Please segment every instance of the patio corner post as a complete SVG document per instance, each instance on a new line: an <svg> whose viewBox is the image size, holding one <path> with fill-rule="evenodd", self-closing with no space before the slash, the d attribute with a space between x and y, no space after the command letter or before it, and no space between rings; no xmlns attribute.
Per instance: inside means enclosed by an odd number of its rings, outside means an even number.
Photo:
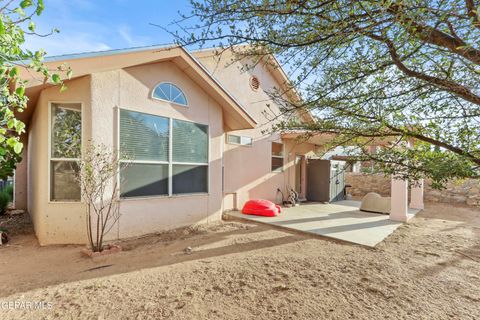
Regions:
<svg viewBox="0 0 480 320"><path fill-rule="evenodd" d="M411 196L410 207L414 209L420 209L420 210L424 209L424 183L423 178L419 180L414 182L411 187Z"/></svg>
<svg viewBox="0 0 480 320"><path fill-rule="evenodd" d="M405 180L400 177L396 176L392 176L391 185L391 204L390 219L395 221L406 222L408 219L408 180Z"/></svg>

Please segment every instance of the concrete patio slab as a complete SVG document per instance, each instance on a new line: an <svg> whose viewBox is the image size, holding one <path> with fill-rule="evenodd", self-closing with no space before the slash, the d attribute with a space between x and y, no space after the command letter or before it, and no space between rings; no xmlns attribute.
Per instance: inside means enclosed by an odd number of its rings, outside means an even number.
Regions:
<svg viewBox="0 0 480 320"><path fill-rule="evenodd" d="M275 217L265 217L249 215L245 215L238 211L229 212L227 215L237 218L263 223L294 230L310 233L366 246L373 247L382 241L403 223L390 220L388 215L365 212L359 210L360 205L360 201L347 200L327 204L319 203L306 203L296 207L288 208L283 208L281 214ZM413 209L409 209L409 218L413 217L419 210Z"/></svg>

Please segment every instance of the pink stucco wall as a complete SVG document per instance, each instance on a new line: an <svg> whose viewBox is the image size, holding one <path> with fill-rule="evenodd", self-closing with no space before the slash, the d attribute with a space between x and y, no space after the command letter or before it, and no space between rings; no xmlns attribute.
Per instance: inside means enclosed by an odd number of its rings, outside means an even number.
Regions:
<svg viewBox="0 0 480 320"><path fill-rule="evenodd" d="M171 61L106 72L92 74L92 119L102 119L102 121L93 121L92 128L92 137L95 141L114 146L116 137L113 133L118 131L113 119L117 108L121 108L209 125L209 193L205 195L186 195L167 197L157 197L129 199L122 200L120 209L122 215L117 232L120 238L133 236L188 225L221 219L222 207L222 160L223 128L222 109L208 94L201 89L184 73ZM151 99L151 90L161 81L168 81L174 83L184 91L189 102L188 107L179 106L167 102Z"/></svg>
<svg viewBox="0 0 480 320"><path fill-rule="evenodd" d="M188 195L165 197L136 198L121 201L121 217L117 228L110 233L110 238L122 238L220 219L222 211L222 151L224 139L222 109L208 94L199 87L171 61L98 73L90 76L68 82L68 90L62 93L56 87L43 90L29 127L29 151L30 157L28 173L29 183L29 203L28 208L33 220L37 236L41 244L72 243L86 243L84 203L58 203L49 201L48 186L48 106L50 101L74 101L83 103L82 119L84 128L83 141L89 140L115 148L117 137L117 128L115 113L121 108L205 124L209 125L209 155L210 159L209 174L209 193L204 195ZM169 81L181 87L185 92L189 101L188 108L149 98L153 87L161 81Z"/></svg>
<svg viewBox="0 0 480 320"><path fill-rule="evenodd" d="M36 234L41 244L66 243L85 243L85 232L84 205L80 203L66 203L50 202L49 193L49 154L48 143L49 139L48 128L48 114L49 102L71 101L83 103L83 140L89 139L91 134L90 112L91 108L90 87L90 77L85 77L68 82L68 89L61 94L58 87L53 87L43 90L28 128L29 136L28 152L29 156L28 169L28 210L32 218Z"/></svg>
<svg viewBox="0 0 480 320"><path fill-rule="evenodd" d="M199 51L194 54L201 63L220 81L225 88L237 98L258 123L257 127L253 129L234 131L228 133L252 137L254 142L252 146L239 146L226 143L224 155L225 178L225 210L234 209L240 209L247 200L260 198L275 201L277 197L277 188L281 189L286 194L287 189L294 187L295 175L294 163L296 155L312 154L316 147L311 144L299 144L292 140L286 140L282 141L279 134L269 132L276 121L272 121L273 116L280 114L279 106L271 99L267 93L282 85L263 64L257 64L256 68L245 70L245 64L253 65L251 61L240 61L232 62L232 56L227 50L219 57L208 51ZM284 170L280 172L271 172L271 145L273 141L284 143ZM256 76L260 82L260 89L252 90L249 83L251 76ZM266 116L266 112L271 116Z"/></svg>

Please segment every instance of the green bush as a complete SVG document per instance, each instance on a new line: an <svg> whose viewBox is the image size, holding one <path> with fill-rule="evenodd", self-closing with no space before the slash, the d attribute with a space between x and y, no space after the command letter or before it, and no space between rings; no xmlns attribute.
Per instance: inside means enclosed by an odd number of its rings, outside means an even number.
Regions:
<svg viewBox="0 0 480 320"><path fill-rule="evenodd" d="M11 200L11 198L7 190L5 190L0 192L0 214L3 214L8 205Z"/></svg>
<svg viewBox="0 0 480 320"><path fill-rule="evenodd" d="M13 185L9 185L4 189L4 193L5 192L9 195L10 199L11 202L13 199L13 191L14 193Z"/></svg>

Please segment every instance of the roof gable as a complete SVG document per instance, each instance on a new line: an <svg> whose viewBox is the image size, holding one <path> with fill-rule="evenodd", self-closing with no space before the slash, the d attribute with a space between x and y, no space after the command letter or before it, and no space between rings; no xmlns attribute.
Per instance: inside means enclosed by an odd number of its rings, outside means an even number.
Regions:
<svg viewBox="0 0 480 320"><path fill-rule="evenodd" d="M254 128L256 124L255 120L235 98L192 56L183 48L179 46L155 46L157 47L136 48L130 49L68 55L46 58L45 63L50 68L54 68L59 65L65 63L72 69L74 74L72 79L86 76L93 73L118 69L157 62L170 61L174 63L215 100L221 105L224 111L224 120L226 127L232 130L247 129ZM29 80L27 87L27 94L30 100L27 112L21 117L28 119L36 105L36 101L41 90L51 85L43 83L42 77L31 73L32 72L24 68L21 75L22 78ZM67 79L66 74L62 74L63 80Z"/></svg>
<svg viewBox="0 0 480 320"><path fill-rule="evenodd" d="M294 104L302 104L302 99L298 91L291 83L289 78L278 61L273 54L266 54L262 59L261 63L264 67L278 84L278 88L283 92L288 100ZM197 50L191 53L196 57L206 57L210 56L212 57L224 54L239 54L241 55L244 50L248 50L249 46L247 45L239 45L232 48L221 49L217 48L209 48ZM313 122L313 118L310 112L308 111L298 109L297 114L302 120L308 123Z"/></svg>

